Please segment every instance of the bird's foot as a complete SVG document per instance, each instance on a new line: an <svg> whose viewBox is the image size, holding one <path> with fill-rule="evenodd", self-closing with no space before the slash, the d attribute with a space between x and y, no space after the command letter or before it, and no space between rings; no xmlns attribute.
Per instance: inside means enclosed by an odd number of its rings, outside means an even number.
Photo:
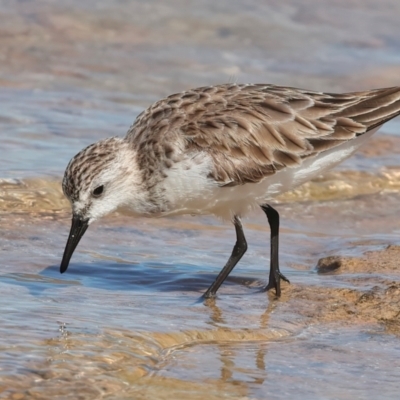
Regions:
<svg viewBox="0 0 400 400"><path fill-rule="evenodd" d="M202 297L203 300L214 299L216 298L216 292L210 291L209 290L203 294Z"/></svg>
<svg viewBox="0 0 400 400"><path fill-rule="evenodd" d="M280 282L281 279L286 282L290 284L290 283L289 279L284 276L280 271L277 271L276 274L274 274L267 285L264 289L264 291L268 291L273 288L275 289L276 295L278 297L280 297L281 293Z"/></svg>

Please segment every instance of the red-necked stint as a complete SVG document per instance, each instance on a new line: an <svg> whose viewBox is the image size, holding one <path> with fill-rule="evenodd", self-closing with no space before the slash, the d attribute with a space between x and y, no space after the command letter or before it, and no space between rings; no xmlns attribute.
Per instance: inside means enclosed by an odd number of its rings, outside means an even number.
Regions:
<svg viewBox="0 0 400 400"><path fill-rule="evenodd" d="M139 115L124 138L108 138L88 146L72 158L66 169L63 181L63 191L72 204L72 225L60 268L61 273L66 271L73 252L87 228L92 222L122 206L129 207L136 216L159 217L183 214L211 214L232 221L236 230L237 240L229 260L204 295L207 299L214 296L220 286L246 251L247 245L240 219L256 207L261 207L267 216L271 231L270 265L269 282L265 289L275 288L277 297L281 294L280 279L287 280L280 272L278 259L279 215L268 203L272 198L313 178L344 160L357 150L382 124L400 114L400 87L341 94L326 93L264 84L226 84L199 88L172 95L155 103Z"/></svg>

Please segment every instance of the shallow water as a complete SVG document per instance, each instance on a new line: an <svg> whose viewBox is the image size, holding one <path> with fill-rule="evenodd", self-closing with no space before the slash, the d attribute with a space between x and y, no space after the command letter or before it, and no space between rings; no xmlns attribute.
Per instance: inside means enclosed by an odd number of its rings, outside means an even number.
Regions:
<svg viewBox="0 0 400 400"><path fill-rule="evenodd" d="M141 110L159 97L191 87L222 82L270 82L327 91L354 90L399 84L400 4L396 1L323 1L317 6L310 0L280 2L236 1L204 2L116 1L98 2L69 0L58 4L48 1L7 1L0 4L0 138L2 142L0 162L0 398L75 399L79 398L164 399L230 398L234 399L295 398L320 399L397 398L400 375L400 306L399 271L396 262L328 274L316 273L318 259L332 255L359 257L366 251L378 251L400 243L398 217L400 194L400 121L389 122L364 149L331 172L276 200L281 217L281 268L292 283L284 286L281 300L260 290L266 285L269 260L269 232L266 219L259 210L244 222L249 250L220 291L217 300L203 302L200 298L226 261L234 241L234 228L209 217L187 217L152 220L131 218L122 212L91 226L76 251L66 274L59 275L59 265L69 229L70 209L59 187L63 171L70 158L83 147L106 136L123 135Z"/></svg>

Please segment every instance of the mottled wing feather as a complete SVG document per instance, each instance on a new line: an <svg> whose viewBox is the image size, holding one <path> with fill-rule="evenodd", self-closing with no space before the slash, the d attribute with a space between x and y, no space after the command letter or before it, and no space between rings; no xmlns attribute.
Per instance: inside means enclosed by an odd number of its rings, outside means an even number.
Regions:
<svg viewBox="0 0 400 400"><path fill-rule="evenodd" d="M180 154L206 152L214 160L214 167L210 177L223 186L239 185L250 182L257 182L283 168L301 164L302 160L352 139L385 122L400 113L400 88L392 88L344 94L328 94L272 85L220 85L195 89L173 95L156 103L140 115L128 133L128 139L133 140L139 148L142 161L148 165L160 163L167 166L178 160Z"/></svg>

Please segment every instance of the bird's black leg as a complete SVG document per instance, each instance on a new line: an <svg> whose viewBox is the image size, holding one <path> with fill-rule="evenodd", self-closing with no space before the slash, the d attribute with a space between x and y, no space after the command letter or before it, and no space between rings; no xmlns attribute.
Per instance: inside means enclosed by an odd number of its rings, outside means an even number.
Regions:
<svg viewBox="0 0 400 400"><path fill-rule="evenodd" d="M215 297L217 291L221 285L247 250L247 243L244 234L241 222L239 217L235 216L233 222L235 227L237 239L231 255L228 261L215 280L212 284L208 289L204 295L205 298L210 298Z"/></svg>
<svg viewBox="0 0 400 400"><path fill-rule="evenodd" d="M290 283L288 279L280 272L279 267L279 213L273 208L267 204L260 206L265 213L268 219L269 225L270 225L271 235L270 265L269 282L265 289L265 291L275 287L276 295L278 298L281 294L280 283L280 278L289 283Z"/></svg>

